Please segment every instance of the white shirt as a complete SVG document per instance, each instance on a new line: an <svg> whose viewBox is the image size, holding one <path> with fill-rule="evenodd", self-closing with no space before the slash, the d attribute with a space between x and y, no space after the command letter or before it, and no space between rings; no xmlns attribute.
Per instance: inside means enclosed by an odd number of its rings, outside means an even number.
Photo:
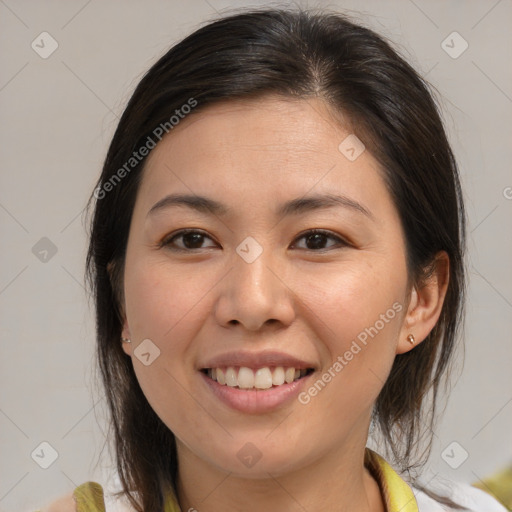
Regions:
<svg viewBox="0 0 512 512"><path fill-rule="evenodd" d="M494 497L483 491L468 484L459 482L447 481L445 485L431 486L430 489L441 495L449 497L456 503L467 508L468 511L475 512L507 512L507 509L497 501ZM443 505L416 488L412 487L413 492L415 495L418 506L419 512L439 512L456 511L456 509Z"/></svg>

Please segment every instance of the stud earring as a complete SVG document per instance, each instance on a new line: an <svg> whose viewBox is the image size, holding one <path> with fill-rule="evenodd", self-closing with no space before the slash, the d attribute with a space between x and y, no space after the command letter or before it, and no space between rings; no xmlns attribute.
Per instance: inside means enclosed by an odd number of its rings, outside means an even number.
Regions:
<svg viewBox="0 0 512 512"><path fill-rule="evenodd" d="M415 339L413 335L411 334L410 333L407 337L407 341L413 345L415 344Z"/></svg>
<svg viewBox="0 0 512 512"><path fill-rule="evenodd" d="M122 342L131 343L131 340L129 339L123 338L122 336L121 340Z"/></svg>

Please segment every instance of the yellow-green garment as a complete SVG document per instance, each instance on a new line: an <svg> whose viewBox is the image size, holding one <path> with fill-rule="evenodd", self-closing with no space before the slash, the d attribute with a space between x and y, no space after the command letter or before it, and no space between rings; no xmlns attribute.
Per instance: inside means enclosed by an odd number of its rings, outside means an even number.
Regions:
<svg viewBox="0 0 512 512"><path fill-rule="evenodd" d="M382 457L368 448L366 448L365 455L365 465L370 471L379 483L387 512L419 512L415 497L410 487L393 469ZM105 506L103 490L101 486L95 482L87 482L74 489L74 496L77 503L77 512L106 512ZM165 505L164 512L182 512L174 498L170 498Z"/></svg>
<svg viewBox="0 0 512 512"><path fill-rule="evenodd" d="M502 503L509 511L512 510L512 465L480 481L473 484L476 487L490 494Z"/></svg>

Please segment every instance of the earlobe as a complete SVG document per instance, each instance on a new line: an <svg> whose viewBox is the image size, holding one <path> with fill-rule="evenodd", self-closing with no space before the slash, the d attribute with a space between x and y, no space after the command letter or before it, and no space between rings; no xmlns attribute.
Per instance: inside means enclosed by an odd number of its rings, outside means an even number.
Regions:
<svg viewBox="0 0 512 512"><path fill-rule="evenodd" d="M129 327L127 322L125 318L124 321L121 338L120 342L122 343L122 347L125 353L130 356L132 355L131 336Z"/></svg>
<svg viewBox="0 0 512 512"><path fill-rule="evenodd" d="M448 255L445 251L441 251L436 256L425 277L412 289L406 316L405 316L397 345L396 353L401 354L413 349L417 345L427 337L436 324L440 316L448 287L449 279L449 259ZM411 342L411 334L415 342Z"/></svg>
<svg viewBox="0 0 512 512"><path fill-rule="evenodd" d="M116 301L120 310L120 315L122 315L122 319L123 325L121 337L120 342L125 353L130 356L132 355L131 340L131 335L127 320L126 321L125 309L124 304L121 304L122 299L115 293L117 288L120 284L116 279L116 264L111 260L107 265L107 271L110 281L113 292L116 297Z"/></svg>

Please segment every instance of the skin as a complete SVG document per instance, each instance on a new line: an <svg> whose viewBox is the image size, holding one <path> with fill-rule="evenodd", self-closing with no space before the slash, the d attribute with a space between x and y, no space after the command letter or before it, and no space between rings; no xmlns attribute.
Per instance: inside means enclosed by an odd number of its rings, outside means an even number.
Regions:
<svg viewBox="0 0 512 512"><path fill-rule="evenodd" d="M234 510L385 511L377 483L363 464L372 407L391 369L395 355L415 348L406 339L411 332L419 344L437 323L448 284L448 256L440 252L437 268L429 280L409 288L403 234L398 213L385 186L379 165L367 149L352 163L337 148L351 130L335 120L322 99L298 100L267 96L263 99L236 101L211 106L184 119L157 145L148 158L133 214L125 261L123 337L133 340L122 347L131 358L141 387L153 409L176 436L179 466L178 498L183 511L194 508L202 512ZM223 404L208 390L198 372L199 363L231 350L279 350L315 364L319 379L362 331L371 326L396 302L404 307L306 406L295 400L266 414L244 414ZM276 204L315 193L345 195L370 210L372 218L351 209L338 206L281 217L275 215ZM212 198L231 208L230 215L219 216L174 206L148 216L151 207L169 193L195 194ZM197 228L206 236L180 253L160 242L182 228ZM235 250L248 235L254 238L264 250L256 260L248 264ZM160 349L160 355L147 367L132 352L148 337ZM245 467L236 454L249 441L263 456L253 467ZM331 231L334 238L322 237L320 248L303 236L305 231L316 228ZM184 248L187 240L176 238L173 246Z"/></svg>

